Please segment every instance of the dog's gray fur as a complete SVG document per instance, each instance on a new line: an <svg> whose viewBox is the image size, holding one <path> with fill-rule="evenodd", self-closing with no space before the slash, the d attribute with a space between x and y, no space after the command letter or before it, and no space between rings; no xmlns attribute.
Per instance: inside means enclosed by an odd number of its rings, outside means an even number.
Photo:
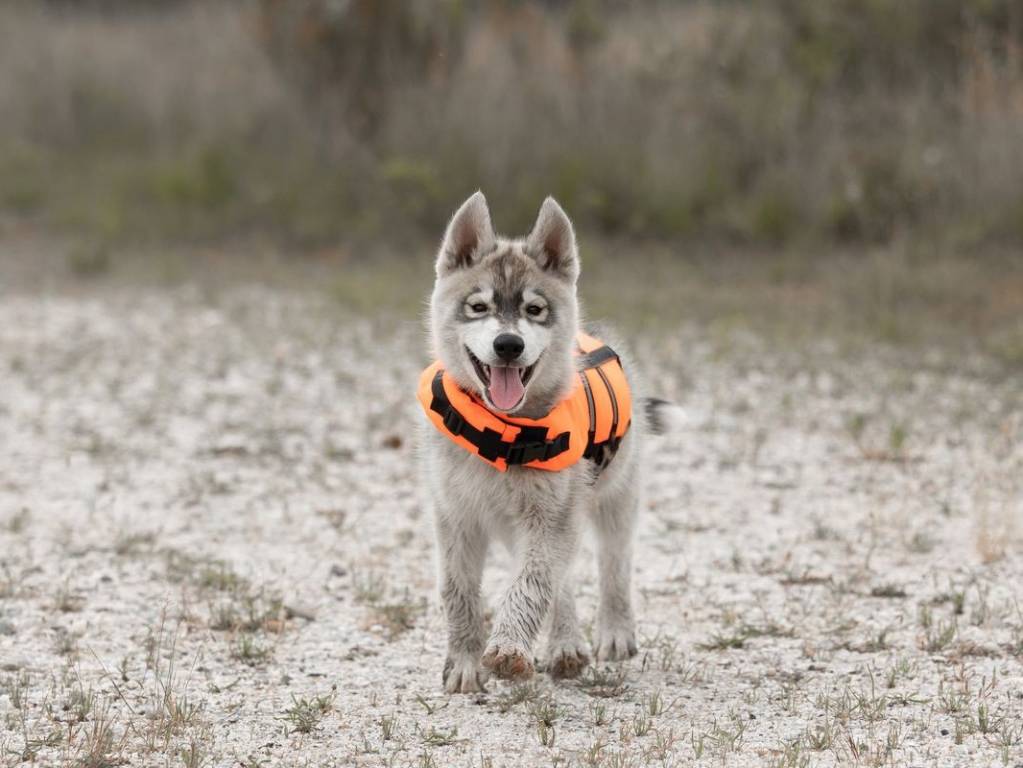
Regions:
<svg viewBox="0 0 1023 768"><path fill-rule="evenodd" d="M443 684L448 693L481 691L490 673L504 679L525 679L533 673L533 646L545 622L548 626L547 669L555 677L575 677L589 661L590 653L576 614L570 571L585 517L594 523L598 545L600 596L596 642L596 659L614 661L637 653L630 581L633 537L639 504L641 446L659 402L640 402L636 377L619 343L601 330L598 334L619 353L628 371L634 404L631 427L611 465L597 477L594 463L584 459L565 471L553 472L513 466L501 473L429 427L424 430L423 470L435 516L440 566L440 591L448 628L447 658L443 670ZM572 223L553 197L544 202L532 232L525 239L505 239L495 235L485 197L478 191L453 216L439 251L429 317L433 353L464 390L487 396L465 348L486 364L494 364L493 337L511 329L524 339L523 365L537 364L521 402L510 413L531 418L543 416L568 393L576 375L573 348L580 315L575 290L580 265ZM485 556L493 538L509 546L517 560L516 573L497 610L488 638L480 585ZM527 316L525 306L531 302L546 303L546 310L536 317ZM485 302L485 314L470 307Z"/></svg>

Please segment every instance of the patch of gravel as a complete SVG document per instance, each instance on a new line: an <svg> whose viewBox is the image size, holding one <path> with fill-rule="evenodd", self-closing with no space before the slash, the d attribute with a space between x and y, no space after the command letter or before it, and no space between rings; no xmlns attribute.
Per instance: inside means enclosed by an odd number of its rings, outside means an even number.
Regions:
<svg viewBox="0 0 1023 768"><path fill-rule="evenodd" d="M412 393L424 356L419 325L347 315L319 295L251 287L209 295L195 288L6 295L0 303L0 761L6 764L129 765L607 766L684 765L1023 765L1023 568L1021 398L1019 383L957 360L912 367L888 354L845 361L833 349L779 350L740 335L714 336L686 327L643 340L635 351L654 390L685 405L688 426L652 450L636 569L641 655L627 664L592 670L580 681L554 685L544 675L517 689L491 681L486 695L447 697L439 688L445 636L435 597L431 523L416 490L413 427L420 417ZM579 566L582 615L593 616L597 594L590 550ZM488 594L497 594L507 562L500 558L487 571Z"/></svg>

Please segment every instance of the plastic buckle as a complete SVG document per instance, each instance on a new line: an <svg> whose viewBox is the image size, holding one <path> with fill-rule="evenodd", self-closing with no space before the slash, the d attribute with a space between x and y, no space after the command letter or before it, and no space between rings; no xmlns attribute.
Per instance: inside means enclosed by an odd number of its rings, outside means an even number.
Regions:
<svg viewBox="0 0 1023 768"><path fill-rule="evenodd" d="M525 445L511 445L508 451L508 454L505 460L508 465L516 465L524 463Z"/></svg>
<svg viewBox="0 0 1023 768"><path fill-rule="evenodd" d="M569 437L567 432L558 436L555 440L547 442L544 446L542 458L546 461L559 455L568 449Z"/></svg>
<svg viewBox="0 0 1023 768"><path fill-rule="evenodd" d="M527 463L538 460L546 460L546 443L532 443L524 446L523 455L523 463Z"/></svg>
<svg viewBox="0 0 1023 768"><path fill-rule="evenodd" d="M465 420L458 412L451 408L444 414L443 421L445 428L455 436L459 436L464 428L465 424Z"/></svg>

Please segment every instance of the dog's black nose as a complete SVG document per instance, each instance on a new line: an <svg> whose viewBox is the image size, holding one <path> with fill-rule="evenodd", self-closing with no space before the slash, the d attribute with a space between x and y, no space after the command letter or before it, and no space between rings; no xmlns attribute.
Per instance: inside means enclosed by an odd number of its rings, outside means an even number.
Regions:
<svg viewBox="0 0 1023 768"><path fill-rule="evenodd" d="M493 345L498 357L507 362L515 360L523 352L525 344L522 338L514 334L508 333L500 333L494 340Z"/></svg>

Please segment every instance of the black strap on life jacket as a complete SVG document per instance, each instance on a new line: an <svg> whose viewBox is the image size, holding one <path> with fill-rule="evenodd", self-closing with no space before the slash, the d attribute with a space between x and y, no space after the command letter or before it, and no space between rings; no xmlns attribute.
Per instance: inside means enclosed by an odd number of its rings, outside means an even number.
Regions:
<svg viewBox="0 0 1023 768"><path fill-rule="evenodd" d="M618 355L608 345L603 345L588 353L583 353L577 357L577 368L580 370L595 368L612 359L618 359Z"/></svg>
<svg viewBox="0 0 1023 768"><path fill-rule="evenodd" d="M552 440L546 440L547 429L543 427L534 427L511 424L497 417L502 422L516 427L520 430L513 442L502 441L500 432L487 428L479 430L465 420L449 401L443 386L443 371L438 371L431 384L432 398L430 408L442 417L445 428L453 435L462 437L474 446L481 457L492 462L503 458L508 465L519 465L539 460L545 461L553 458L568 450L570 433L565 431Z"/></svg>

